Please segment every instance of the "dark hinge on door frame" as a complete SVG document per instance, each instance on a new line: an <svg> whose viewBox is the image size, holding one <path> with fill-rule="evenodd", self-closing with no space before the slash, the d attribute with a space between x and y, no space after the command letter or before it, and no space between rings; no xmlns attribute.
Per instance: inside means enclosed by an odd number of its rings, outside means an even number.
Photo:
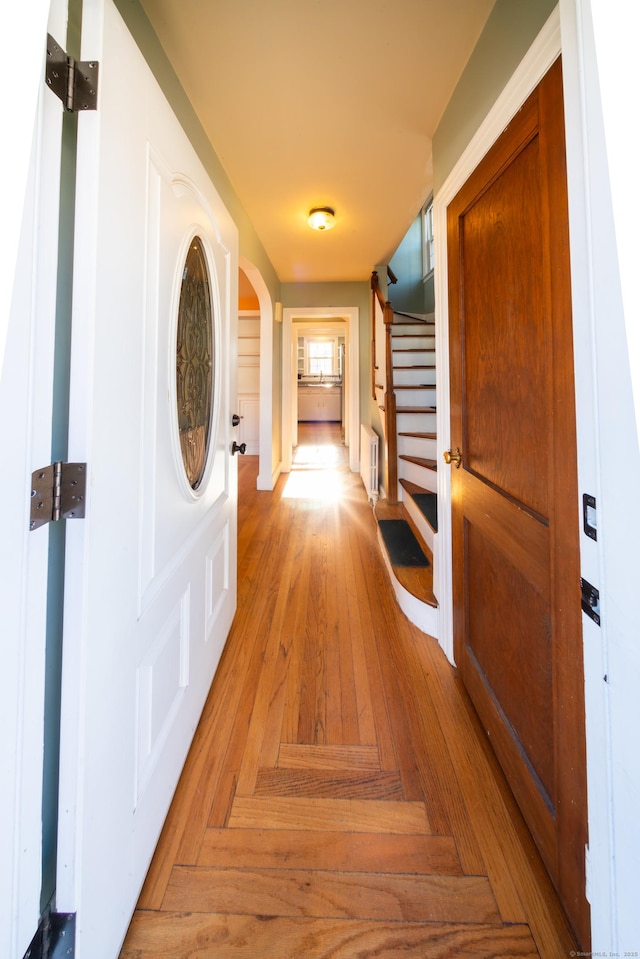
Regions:
<svg viewBox="0 0 640 959"><path fill-rule="evenodd" d="M97 110L97 98L99 65L97 61L77 61L70 57L66 53L51 35L47 35L47 53L45 79L48 86L62 102L65 109L70 112Z"/></svg>
<svg viewBox="0 0 640 959"><path fill-rule="evenodd" d="M86 463L69 463L57 462L33 472L31 490L30 530L34 530L47 523L64 519L85 518L86 472Z"/></svg>
<svg viewBox="0 0 640 959"><path fill-rule="evenodd" d="M59 913L47 910L42 917L37 931L25 954L23 959L73 959L75 952L76 913Z"/></svg>

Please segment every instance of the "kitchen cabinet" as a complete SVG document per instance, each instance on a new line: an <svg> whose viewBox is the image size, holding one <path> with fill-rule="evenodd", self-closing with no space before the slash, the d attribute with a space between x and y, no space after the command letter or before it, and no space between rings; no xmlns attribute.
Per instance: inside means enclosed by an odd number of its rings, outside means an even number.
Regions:
<svg viewBox="0 0 640 959"><path fill-rule="evenodd" d="M308 422L323 421L341 422L341 386L326 387L322 386L298 386L298 421Z"/></svg>

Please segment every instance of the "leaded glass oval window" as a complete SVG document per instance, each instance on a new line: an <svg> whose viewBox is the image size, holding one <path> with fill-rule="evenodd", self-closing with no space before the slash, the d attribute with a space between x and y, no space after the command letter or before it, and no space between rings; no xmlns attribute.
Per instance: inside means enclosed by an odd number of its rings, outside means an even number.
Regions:
<svg viewBox="0 0 640 959"><path fill-rule="evenodd" d="M197 489L202 480L206 465L212 420L214 347L213 334L213 313L208 270L201 239L196 236L190 243L183 271L179 304L176 355L177 410L181 453L188 481L192 489Z"/></svg>

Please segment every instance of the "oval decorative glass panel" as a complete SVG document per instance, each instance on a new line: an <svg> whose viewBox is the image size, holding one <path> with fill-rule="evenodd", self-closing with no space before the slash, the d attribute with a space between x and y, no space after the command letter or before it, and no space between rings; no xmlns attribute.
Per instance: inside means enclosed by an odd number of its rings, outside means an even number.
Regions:
<svg viewBox="0 0 640 959"><path fill-rule="evenodd" d="M213 339L213 313L208 270L201 239L196 235L190 243L183 271L178 316L176 359L177 411L181 452L187 479L194 491L201 483L206 465L212 417L214 344Z"/></svg>

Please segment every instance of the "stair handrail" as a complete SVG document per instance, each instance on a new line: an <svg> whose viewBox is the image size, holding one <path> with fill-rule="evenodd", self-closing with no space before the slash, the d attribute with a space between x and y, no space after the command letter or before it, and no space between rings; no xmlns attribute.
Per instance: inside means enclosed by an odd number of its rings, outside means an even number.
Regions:
<svg viewBox="0 0 640 959"><path fill-rule="evenodd" d="M372 303L372 358L373 398L375 398L375 375L377 367L375 327L375 303L376 297L382 309L385 332L385 387L383 411L384 415L384 441L387 503L395 506L398 502L397 424L396 398L393 379L392 328L394 312L391 302L385 299L381 289L376 270L371 275Z"/></svg>

